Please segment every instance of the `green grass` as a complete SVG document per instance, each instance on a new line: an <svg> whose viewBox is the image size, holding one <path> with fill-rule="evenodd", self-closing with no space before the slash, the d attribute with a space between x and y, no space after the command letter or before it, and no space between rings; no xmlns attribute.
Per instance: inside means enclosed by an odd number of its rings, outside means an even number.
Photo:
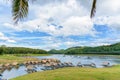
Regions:
<svg viewBox="0 0 120 80"><path fill-rule="evenodd" d="M30 56L48 56L50 54L25 54L27 55L21 54L3 54L5 55L0 55L0 64L12 63L15 62L21 63L27 61L37 61L39 59L33 58L23 58L23 56L27 56L25 57Z"/></svg>
<svg viewBox="0 0 120 80"><path fill-rule="evenodd" d="M109 68L65 68L54 70L39 72L34 73L30 74L29 74L22 76L12 79L13 80L120 80L120 66L118 66L120 65Z"/></svg>
<svg viewBox="0 0 120 80"><path fill-rule="evenodd" d="M20 59L22 58L12 55L0 55L0 59L1 59L14 60Z"/></svg>
<svg viewBox="0 0 120 80"><path fill-rule="evenodd" d="M20 57L27 56L49 56L51 54L12 54L12 55Z"/></svg>
<svg viewBox="0 0 120 80"><path fill-rule="evenodd" d="M12 55L0 55L0 64L10 63L15 62L19 62L19 63L24 61L26 59L23 59L23 58Z"/></svg>

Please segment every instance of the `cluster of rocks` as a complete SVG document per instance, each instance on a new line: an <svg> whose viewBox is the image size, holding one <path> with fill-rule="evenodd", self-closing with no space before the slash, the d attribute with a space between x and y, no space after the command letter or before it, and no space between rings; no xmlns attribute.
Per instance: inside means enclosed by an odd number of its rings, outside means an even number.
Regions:
<svg viewBox="0 0 120 80"><path fill-rule="evenodd" d="M89 67L96 68L96 64L95 63L81 64L79 61L77 65L73 65L73 63L69 62L65 62L63 63L56 59L41 59L40 62L29 62L29 66L27 62L26 65L27 63L27 70L25 70L29 73L38 71L35 69L38 68L33 65L38 64L42 66L44 67L40 69L43 70L52 70L60 68L69 67ZM106 67L110 66L110 63L108 62L104 62L100 65Z"/></svg>
<svg viewBox="0 0 120 80"><path fill-rule="evenodd" d="M66 62L62 63L60 62L59 63L55 63L45 64L43 69L42 67L42 70L52 70L65 67L76 67L70 62Z"/></svg>
<svg viewBox="0 0 120 80"><path fill-rule="evenodd" d="M42 67L42 70L52 70L60 68L69 67L89 67L96 68L96 64L94 63L83 64L79 62L78 61L77 65L72 65L74 64L70 62L66 62L62 63L60 62L59 63L55 63L45 64L43 69ZM110 63L108 62L103 62L101 65L101 66L108 67L110 66Z"/></svg>
<svg viewBox="0 0 120 80"><path fill-rule="evenodd" d="M25 67L26 65L27 70L25 70L29 73L36 72L37 71L36 68L37 68L36 65L40 65L44 67L48 66L51 67L54 65L61 63L60 62L60 60L55 59L51 58L53 59L42 59L38 61L34 61L24 62Z"/></svg>
<svg viewBox="0 0 120 80"><path fill-rule="evenodd" d="M107 67L111 66L110 65L110 63L108 62L104 62L103 61L102 66Z"/></svg>
<svg viewBox="0 0 120 80"><path fill-rule="evenodd" d="M77 65L79 67L94 67L95 69L96 65L95 63L84 64L81 64L79 61Z"/></svg>
<svg viewBox="0 0 120 80"><path fill-rule="evenodd" d="M9 70L9 71L13 68L19 69L18 68L20 67L20 63L16 62L11 63L1 64L0 65L0 78L1 76L0 80L9 80L7 79L3 79L2 77L3 75L2 74L5 70Z"/></svg>
<svg viewBox="0 0 120 80"><path fill-rule="evenodd" d="M33 60L29 61L26 61L22 63L14 62L10 64L11 63L1 64L0 66L0 70L1 74L4 70L8 69L9 70L13 68L13 67L18 68L21 66L26 66L26 70L24 71L27 71L29 73L36 72L37 70L37 68L40 68L35 66L37 65L38 66L38 65L42 66L41 70L52 70L60 68L69 67L94 67L95 69L96 65L95 63L83 64L82 65L79 61L77 65L75 65L71 62L63 62L63 64L60 60L51 58L52 59L43 59L32 61ZM107 67L111 64L108 62L104 62L103 61L102 66Z"/></svg>
<svg viewBox="0 0 120 80"><path fill-rule="evenodd" d="M53 59L42 59L38 61L27 61L22 64L27 66L28 65L40 65L53 63L59 63L60 61L61 60Z"/></svg>
<svg viewBox="0 0 120 80"><path fill-rule="evenodd" d="M11 70L13 67L18 68L19 67L19 63L18 62L14 62L12 63L0 64L0 72L2 72L7 69L7 70Z"/></svg>
<svg viewBox="0 0 120 80"><path fill-rule="evenodd" d="M11 63L0 64L0 73L4 72L6 70L11 70L13 68L17 68L17 70L20 66L24 66L35 65L42 65L52 63L59 63L60 61L56 59L41 59L39 60L34 60L36 61L30 60L32 61L26 61L22 63L15 62Z"/></svg>

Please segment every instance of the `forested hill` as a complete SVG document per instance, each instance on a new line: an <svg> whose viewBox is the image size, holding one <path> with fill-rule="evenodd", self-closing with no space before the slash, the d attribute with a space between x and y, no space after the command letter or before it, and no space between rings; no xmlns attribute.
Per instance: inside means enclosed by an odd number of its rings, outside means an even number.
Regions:
<svg viewBox="0 0 120 80"><path fill-rule="evenodd" d="M1 46L0 49L0 54L46 54L47 52L47 51L40 49L34 49L30 48L18 47L11 47Z"/></svg>
<svg viewBox="0 0 120 80"><path fill-rule="evenodd" d="M72 47L65 50L61 49L63 50L55 50L53 49L49 51L49 53L56 54L110 54L115 55L120 54L120 43L115 43L117 44L108 45L93 47Z"/></svg>

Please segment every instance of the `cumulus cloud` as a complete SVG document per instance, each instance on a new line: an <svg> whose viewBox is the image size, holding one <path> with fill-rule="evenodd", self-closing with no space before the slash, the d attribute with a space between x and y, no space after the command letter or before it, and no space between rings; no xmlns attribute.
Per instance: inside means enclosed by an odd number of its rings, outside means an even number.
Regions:
<svg viewBox="0 0 120 80"><path fill-rule="evenodd" d="M89 16L77 17L79 16L75 17L77 16L73 16L69 18L63 23L64 29L63 27L64 31L63 29L64 35L81 35L79 36L85 35L89 35L87 34L91 35L94 35L95 33L95 32L92 21L89 19Z"/></svg>
<svg viewBox="0 0 120 80"><path fill-rule="evenodd" d="M11 27L16 29L14 30L24 30L33 31L37 29L38 29L37 25L41 26L39 27L39 31L48 32L51 34L59 34L60 31L53 28L55 27L51 26L46 26L51 23L56 23L54 24L60 25L64 27L67 27L63 25L67 23L64 23L70 21L69 19L73 19L74 21L69 24L76 23L79 21L76 21L76 17L80 19L81 19L80 23L80 27L82 25L81 21L82 21L83 18L81 17L88 16L90 14L91 4L92 4L92 0L74 0L45 0L47 1L42 0L40 1L38 0L38 1L32 4L30 4L30 13L33 13L34 11L35 16L34 14L35 18L31 20L29 20L27 21L22 24L20 24L17 28L15 27ZM120 4L119 0L109 0L101 1L103 0L98 0L97 3L97 11L95 19L97 19L93 24L98 22L99 19L97 18L101 17L103 19L107 19L107 23L105 20L101 21L105 24L108 24L108 20L109 20L109 24L114 24L110 26L119 26L119 23L117 22L116 24L115 20L116 22L116 18L118 22L119 21L118 16L120 16L118 13L120 13ZM81 29L79 34L82 35L84 30ZM92 30L88 28L88 33ZM91 29L91 25L93 28L93 25L89 24L89 25ZM108 16L112 17L113 18L105 17ZM75 29L79 29L79 24L78 27ZM70 35L68 34L63 34L66 35ZM10 25L6 25L4 26L8 26ZM69 27L70 28L71 28L70 24ZM94 34L94 30L93 33L91 34ZM0 2L3 3L3 1ZM54 29L49 29L52 28ZM59 33L56 33L57 32Z"/></svg>
<svg viewBox="0 0 120 80"><path fill-rule="evenodd" d="M15 43L16 41L11 39L7 37L1 32L0 33L0 40L6 41L10 43Z"/></svg>
<svg viewBox="0 0 120 80"><path fill-rule="evenodd" d="M95 24L100 25L106 25L110 28L114 30L120 31L120 21L119 23L120 19L120 15L116 15L118 16L106 16L108 17L103 16L96 18L95 22L94 20Z"/></svg>
<svg viewBox="0 0 120 80"><path fill-rule="evenodd" d="M81 5L78 4L76 0L67 0L66 2L57 4L58 5L49 4L41 6L42 5L34 5L29 9L33 9L31 10L35 11L35 14L37 18L33 19L34 20L29 20L20 24L16 27L15 27L10 24L6 23L3 25L8 26L14 29L19 31L20 30L36 31L37 30L41 32L45 32L50 34L54 36L63 36L78 35L82 36L87 35L88 35L88 34L93 36L96 33L93 26L93 22L91 20L88 15L88 11ZM56 24L58 26L62 26L62 28L60 29L56 28L56 26L54 25L50 25L52 24Z"/></svg>
<svg viewBox="0 0 120 80"><path fill-rule="evenodd" d="M35 45L36 44L37 47L44 48L44 49L61 48L61 46L67 47L78 46L89 46L108 45L115 42L119 42L120 38L120 37L116 37L112 38L113 36L102 37L102 38L98 36L96 40L96 34L98 34L94 26L94 24L101 25L106 25L109 29L113 30L113 32L114 36L118 36L117 31L119 34L120 26L120 2L119 0L97 0L97 10L96 15L92 21L89 17L92 3L92 0L36 0L38 1L31 4L30 2L30 11L29 18L23 22L21 24L21 22L16 26L11 22L10 17L8 18L5 17L5 15L0 16L3 19L0 19L0 23L6 28L11 29L18 32L21 31L38 32L42 32L52 35L49 37L43 37L42 40L42 42L40 38L36 38L40 41L36 42L37 41L31 41L32 38L29 37L30 41L26 41L27 37L26 38L26 39L21 40L17 37L18 39L17 40L24 44L24 42L25 42L27 46L34 44ZM90 41L86 39L82 40L76 40L74 39L72 40L68 38L70 36L75 36L82 37L89 36L94 40ZM10 42L14 42L14 40L7 38L4 34L2 34L6 41ZM56 37L61 36L64 38L62 39L60 39ZM4 5L4 3L0 1L0 5ZM38 47L37 45L41 44ZM3 21L1 20L4 19ZM110 34L112 33L107 33ZM44 47L43 45L44 43Z"/></svg>
<svg viewBox="0 0 120 80"><path fill-rule="evenodd" d="M102 1L104 0L98 0L97 3L97 14L95 15L99 16L103 15L101 16L111 16L120 15L117 13L120 13L120 1L118 0L108 0Z"/></svg>
<svg viewBox="0 0 120 80"><path fill-rule="evenodd" d="M119 23L120 19L120 13L119 15L120 11L120 1L118 0L109 0L101 1L103 0L98 0L97 3L97 9L96 16L94 22L94 24L101 25L106 25L110 28L114 30L115 30L119 31L120 29L120 21Z"/></svg>

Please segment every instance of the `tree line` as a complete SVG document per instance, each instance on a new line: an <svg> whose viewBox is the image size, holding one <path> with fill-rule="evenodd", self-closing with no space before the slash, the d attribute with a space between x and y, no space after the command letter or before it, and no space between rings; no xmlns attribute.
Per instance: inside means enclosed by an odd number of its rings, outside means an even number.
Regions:
<svg viewBox="0 0 120 80"><path fill-rule="evenodd" d="M65 49L57 50L53 49L49 51L49 53L54 54L107 54L116 55L120 54L120 43L115 43L117 44L107 45L100 46L94 47L73 47L63 50Z"/></svg>
<svg viewBox="0 0 120 80"><path fill-rule="evenodd" d="M107 45L100 46L94 47L86 47L88 46L80 47L73 47L63 50L65 49L57 50L53 49L49 51L47 51L40 49L25 48L23 47L7 47L4 45L0 46L0 54L44 54L48 53L53 54L104 54L119 55L120 53L120 43L115 43L117 44Z"/></svg>
<svg viewBox="0 0 120 80"><path fill-rule="evenodd" d="M30 48L18 47L11 47L1 46L0 49L0 54L46 54L47 52L47 51L40 49L34 49Z"/></svg>

